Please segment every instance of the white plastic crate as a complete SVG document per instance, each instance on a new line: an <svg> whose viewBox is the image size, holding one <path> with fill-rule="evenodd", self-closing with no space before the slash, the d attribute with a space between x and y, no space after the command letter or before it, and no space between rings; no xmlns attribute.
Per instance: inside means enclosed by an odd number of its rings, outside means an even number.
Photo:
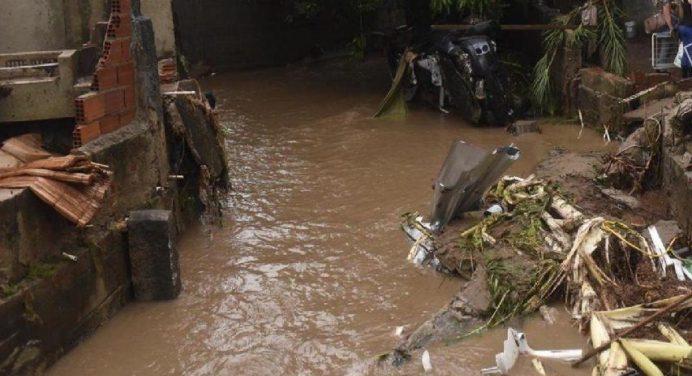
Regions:
<svg viewBox="0 0 692 376"><path fill-rule="evenodd" d="M677 54L679 41L675 38L672 37L670 32L660 32L652 34L652 55L651 60L653 69L666 69L675 68L674 61Z"/></svg>

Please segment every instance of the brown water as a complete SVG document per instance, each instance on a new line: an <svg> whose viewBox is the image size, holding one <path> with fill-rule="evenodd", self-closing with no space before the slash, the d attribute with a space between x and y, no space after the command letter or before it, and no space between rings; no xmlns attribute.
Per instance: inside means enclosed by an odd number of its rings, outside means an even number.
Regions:
<svg viewBox="0 0 692 376"><path fill-rule="evenodd" d="M202 83L217 94L226 136L233 192L228 198L228 209L222 228L197 226L184 235L179 244L184 290L177 301L151 304L131 304L52 368L49 375L255 375L360 374L366 372L368 359L395 346L394 327L405 324L409 332L448 302L461 283L407 263L408 244L398 226L399 215L409 210L429 211L432 181L455 137L489 148L514 142L522 149L522 158L509 173L527 175L555 144L575 151L601 148L600 136L587 131L579 142L577 126L545 126L543 135L531 134L513 138L500 129L472 129L458 118L422 108L414 110L405 122L368 119L387 88L387 76L380 61L359 65L333 63L325 67L301 67L222 75ZM469 375L493 364L494 354L500 350L504 329L451 346L440 345L430 349L436 374ZM531 345L558 348L584 345L584 341L566 321L554 328L534 319L525 325ZM417 359L398 373L415 374L422 372ZM531 374L525 363L515 374ZM587 374L564 369L553 374Z"/></svg>

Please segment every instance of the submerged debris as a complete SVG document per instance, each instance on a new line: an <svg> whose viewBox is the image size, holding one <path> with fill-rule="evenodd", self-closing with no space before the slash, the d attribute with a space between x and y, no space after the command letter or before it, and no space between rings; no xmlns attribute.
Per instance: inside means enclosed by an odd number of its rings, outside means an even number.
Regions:
<svg viewBox="0 0 692 376"><path fill-rule="evenodd" d="M475 312L486 323L472 332L506 323L509 319L537 311L554 298L563 295L572 317L583 331L590 332L595 347L624 327L608 319L664 307L663 303L692 287L692 278L687 278L684 267L690 260L678 260L677 254L671 253L672 243L667 247L649 233L649 238L627 223L598 216L590 217L581 212L556 187L531 175L527 178L504 177L484 196L486 207L495 204L506 209L502 212L491 213L470 227L461 229L456 233L438 235L426 230L423 217L415 213L404 214L403 227L412 230L418 237L414 244L416 252L426 251L425 263L444 271L469 279L478 270L482 268L489 297L489 309L485 312ZM613 370L626 370L634 364L641 369L642 358L636 352L643 349L653 362L673 364L679 361L685 349L649 342L658 339L649 333L636 333L631 337L614 343L610 353L598 357L597 374L614 375ZM665 356L653 352L662 348L670 349L670 354ZM672 321L665 324L674 331L678 323ZM690 313L690 307L684 305L685 316ZM676 273L665 275L668 266ZM632 322L634 315L625 321Z"/></svg>

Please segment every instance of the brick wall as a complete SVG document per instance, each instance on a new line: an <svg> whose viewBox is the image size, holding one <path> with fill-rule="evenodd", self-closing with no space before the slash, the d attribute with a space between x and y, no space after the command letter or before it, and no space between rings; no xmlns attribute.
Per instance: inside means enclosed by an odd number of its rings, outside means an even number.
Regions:
<svg viewBox="0 0 692 376"><path fill-rule="evenodd" d="M76 112L76 125L73 137L75 149L104 134L111 132L128 124L135 118L135 70L131 51L132 33L131 0L111 0L111 10L105 39L103 43L102 53L92 80L91 91L75 99Z"/></svg>

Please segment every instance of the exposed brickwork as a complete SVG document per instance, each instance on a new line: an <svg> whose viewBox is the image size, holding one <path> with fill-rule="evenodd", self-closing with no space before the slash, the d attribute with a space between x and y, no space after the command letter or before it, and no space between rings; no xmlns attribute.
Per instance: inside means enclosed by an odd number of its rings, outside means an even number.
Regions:
<svg viewBox="0 0 692 376"><path fill-rule="evenodd" d="M90 92L81 96L76 99L76 119L79 124L84 124L92 122L104 116L105 114L105 108L104 99L102 95L96 92Z"/></svg>
<svg viewBox="0 0 692 376"><path fill-rule="evenodd" d="M131 7L131 0L111 0L111 11L102 48L102 52L92 80L91 91L77 98L75 102L77 125L73 135L74 147L78 147L102 135L118 129L132 122L135 116L135 70L131 52L132 30Z"/></svg>

